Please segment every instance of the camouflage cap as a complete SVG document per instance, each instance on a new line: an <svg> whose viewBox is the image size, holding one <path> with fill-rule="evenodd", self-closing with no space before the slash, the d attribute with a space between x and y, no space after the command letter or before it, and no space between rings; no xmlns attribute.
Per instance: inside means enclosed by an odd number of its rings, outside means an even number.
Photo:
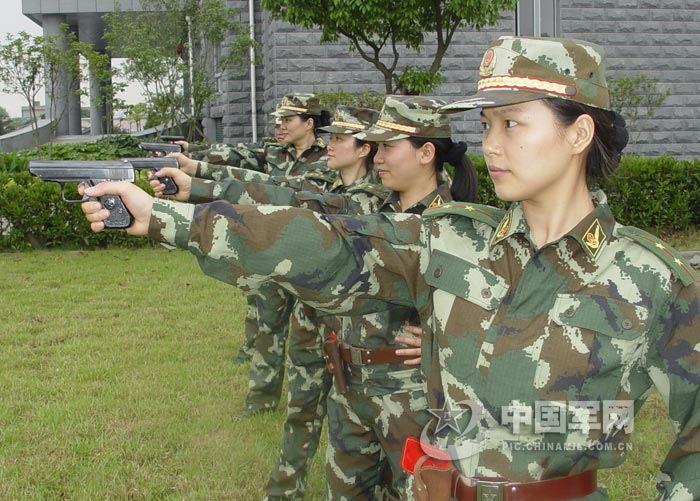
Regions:
<svg viewBox="0 0 700 501"><path fill-rule="evenodd" d="M446 112L512 104L545 98L560 98L603 109L610 109L609 95L605 78L605 54L602 47L582 40L555 38L538 38L505 36L499 38L488 47L481 61L477 93L465 99L443 106L442 111Z"/></svg>
<svg viewBox="0 0 700 501"><path fill-rule="evenodd" d="M288 94L283 97L278 108L273 114L280 117L291 116L301 114L316 115L320 115L322 110L320 104L318 96L311 94L296 93L294 94Z"/></svg>
<svg viewBox="0 0 700 501"><path fill-rule="evenodd" d="M330 125L319 129L321 131L338 134L353 134L368 130L376 121L379 115L379 111L372 109L341 105L336 108L333 120Z"/></svg>
<svg viewBox="0 0 700 501"><path fill-rule="evenodd" d="M445 105L445 101L419 96L386 96L379 118L371 128L365 132L361 132L355 135L357 139L376 142L384 142L397 140L410 137L445 138L451 137L450 117L438 111Z"/></svg>

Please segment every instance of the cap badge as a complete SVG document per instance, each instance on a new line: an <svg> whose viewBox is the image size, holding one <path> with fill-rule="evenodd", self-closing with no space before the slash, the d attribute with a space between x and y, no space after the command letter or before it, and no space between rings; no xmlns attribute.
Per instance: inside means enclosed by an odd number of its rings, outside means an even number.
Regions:
<svg viewBox="0 0 700 501"><path fill-rule="evenodd" d="M479 70L479 76L483 78L483 77L487 77L492 76L495 65L495 53L493 49L487 49L482 59Z"/></svg>

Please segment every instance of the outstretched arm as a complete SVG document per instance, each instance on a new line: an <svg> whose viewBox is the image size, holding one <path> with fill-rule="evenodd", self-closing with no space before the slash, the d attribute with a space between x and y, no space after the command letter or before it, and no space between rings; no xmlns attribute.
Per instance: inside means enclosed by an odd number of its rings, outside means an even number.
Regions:
<svg viewBox="0 0 700 501"><path fill-rule="evenodd" d="M247 290L253 289L267 281L275 281L313 307L334 313L360 314L389 308L388 303L412 306L418 301L425 301L429 290L421 278L421 262L426 259L423 243L423 226L420 217L405 214L377 215L358 217L328 216L297 208L264 206L256 207L237 206L224 202L195 205L163 200L155 200L136 186L126 183L102 183L85 191L90 197L106 193L119 194L134 216L135 223L128 231L132 234L148 234L153 240L171 244L190 251L196 256L204 273ZM102 229L101 222L108 214L93 203L88 201L82 206L95 232Z"/></svg>

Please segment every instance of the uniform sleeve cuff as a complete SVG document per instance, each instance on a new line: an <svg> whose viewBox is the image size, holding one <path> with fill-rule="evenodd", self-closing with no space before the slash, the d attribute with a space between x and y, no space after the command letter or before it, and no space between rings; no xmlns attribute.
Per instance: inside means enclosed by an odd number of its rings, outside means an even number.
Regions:
<svg viewBox="0 0 700 501"><path fill-rule="evenodd" d="M187 250L190 239L190 229L194 214L195 206L191 204L168 200L154 199L150 222L148 232L148 237L153 241L172 245Z"/></svg>
<svg viewBox="0 0 700 501"><path fill-rule="evenodd" d="M197 178L192 178L191 189L188 202L193 204L213 202L212 189L215 181L208 180Z"/></svg>
<svg viewBox="0 0 700 501"><path fill-rule="evenodd" d="M206 178L211 178L211 170L209 166L208 162L200 161L198 161L197 166L195 177Z"/></svg>

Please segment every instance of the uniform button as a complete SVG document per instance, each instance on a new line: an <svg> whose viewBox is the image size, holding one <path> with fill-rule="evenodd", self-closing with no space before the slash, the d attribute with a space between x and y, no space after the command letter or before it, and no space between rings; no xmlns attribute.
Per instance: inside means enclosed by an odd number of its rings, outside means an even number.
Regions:
<svg viewBox="0 0 700 501"><path fill-rule="evenodd" d="M622 327L623 329L628 330L632 328L632 321L629 319L623 319L622 323Z"/></svg>
<svg viewBox="0 0 700 501"><path fill-rule="evenodd" d="M436 268L434 272L434 276L435 278L439 278L441 277L443 273L443 269L442 266L440 266Z"/></svg>
<svg viewBox="0 0 700 501"><path fill-rule="evenodd" d="M565 310L563 314L567 317L573 317L576 311L576 308L572 306L571 306Z"/></svg>
<svg viewBox="0 0 700 501"><path fill-rule="evenodd" d="M492 297L492 293L490 289L486 288L484 288L483 290L482 288L481 294L482 298L487 299L491 298Z"/></svg>

